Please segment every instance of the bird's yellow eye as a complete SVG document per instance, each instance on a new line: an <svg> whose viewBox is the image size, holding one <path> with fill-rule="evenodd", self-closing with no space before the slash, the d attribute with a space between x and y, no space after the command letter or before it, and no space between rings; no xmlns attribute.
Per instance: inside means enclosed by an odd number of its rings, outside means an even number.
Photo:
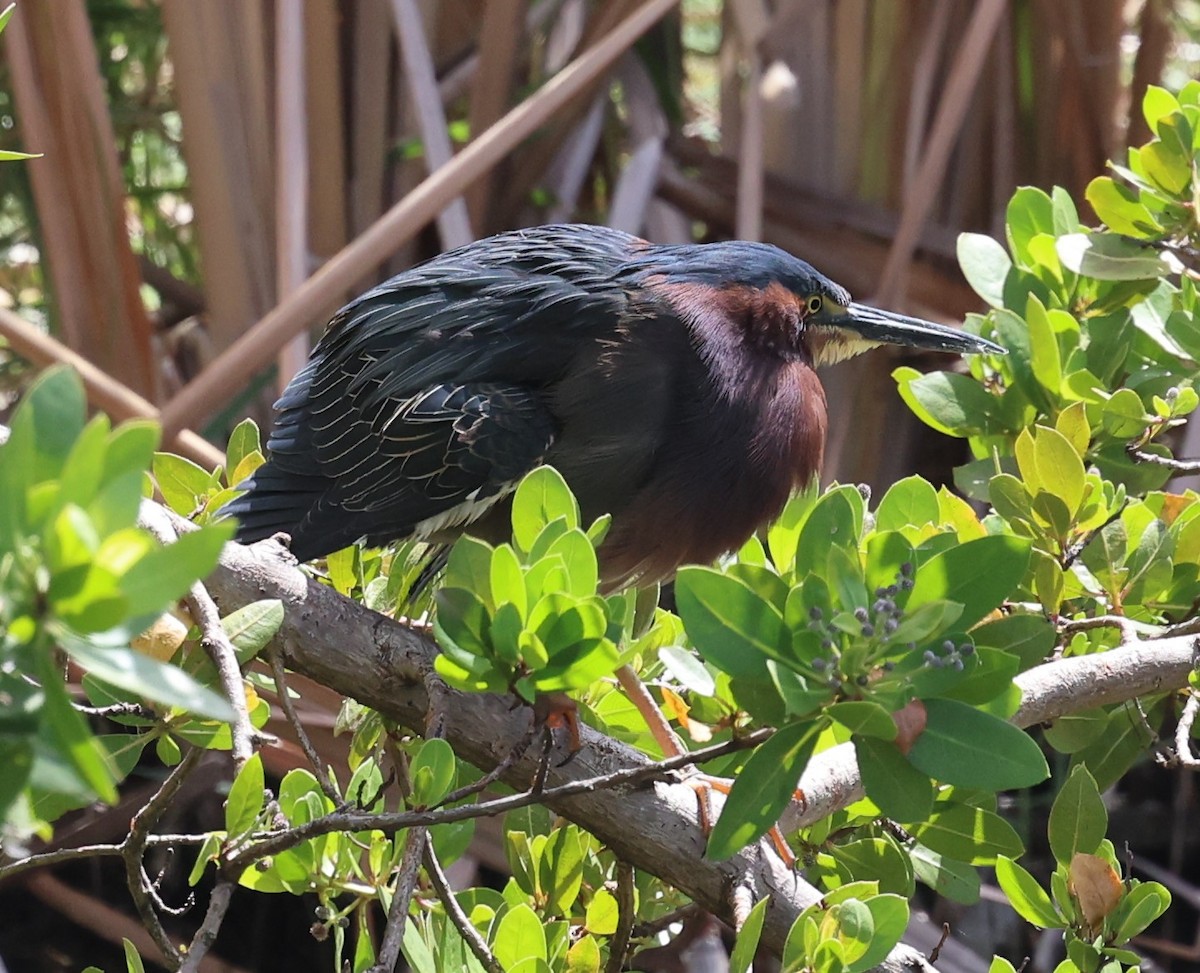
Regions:
<svg viewBox="0 0 1200 973"><path fill-rule="evenodd" d="M823 298L819 295L813 295L808 298L806 304L808 314L813 315L819 313L823 306Z"/></svg>

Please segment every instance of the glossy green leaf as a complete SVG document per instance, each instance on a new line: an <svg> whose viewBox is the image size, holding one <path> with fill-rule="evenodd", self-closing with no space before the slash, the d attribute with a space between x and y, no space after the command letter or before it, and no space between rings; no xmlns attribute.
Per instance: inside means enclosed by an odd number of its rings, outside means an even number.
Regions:
<svg viewBox="0 0 1200 973"><path fill-rule="evenodd" d="M1015 911L1030 923L1041 928L1063 928L1063 920L1058 914L1049 896L1032 875L1021 866L1008 857L1002 855L996 860L995 869L998 882Z"/></svg>
<svg viewBox="0 0 1200 973"><path fill-rule="evenodd" d="M1037 266L1030 254L1030 243L1038 234L1054 234L1053 206L1050 198L1040 187L1022 186L1015 191L1009 202L1006 213L1006 231L1009 245L1017 262L1029 266Z"/></svg>
<svg viewBox="0 0 1200 973"><path fill-rule="evenodd" d="M872 917L873 932L867 950L850 966L850 973L863 973L880 965L899 943L909 921L909 908L907 898L900 895L886 893L871 897L864 902Z"/></svg>
<svg viewBox="0 0 1200 973"><path fill-rule="evenodd" d="M678 610L689 636L706 660L733 677L766 678L765 658L781 658L785 650L785 630L781 613L741 581L709 568L684 566L677 575L675 593Z"/></svg>
<svg viewBox="0 0 1200 973"><path fill-rule="evenodd" d="M940 510L937 492L929 482L920 476L911 476L894 483L883 496L876 511L876 531L897 531L908 526L918 527L939 522Z"/></svg>
<svg viewBox="0 0 1200 973"><path fill-rule="evenodd" d="M134 617L152 613L157 614L171 602L183 596L195 581L203 579L214 567L225 543L233 537L234 524L227 521L182 534L170 545L153 550L140 559L121 578L121 589L128 601L129 611Z"/></svg>
<svg viewBox="0 0 1200 973"><path fill-rule="evenodd" d="M1061 864L1068 866L1076 853L1094 854L1107 832L1108 816L1095 781L1085 766L1076 765L1054 801L1049 815L1048 834L1050 846L1055 858Z"/></svg>
<svg viewBox="0 0 1200 973"><path fill-rule="evenodd" d="M529 551L545 526L559 518L564 518L568 529L579 527L579 511L578 504L562 476L551 467L544 466L534 470L524 477L514 495L512 507L513 536L517 544L525 551Z"/></svg>
<svg viewBox="0 0 1200 973"><path fill-rule="evenodd" d="M704 696L712 696L715 690L715 679L700 660L689 650L680 646L664 646L658 650L658 657L670 674L686 689Z"/></svg>
<svg viewBox="0 0 1200 973"><path fill-rule="evenodd" d="M423 741L410 763L411 799L413 805L419 807L430 807L438 804L454 784L457 771L456 757L449 743L439 738L431 738Z"/></svg>
<svg viewBox="0 0 1200 973"><path fill-rule="evenodd" d="M995 398L973 379L953 372L933 372L926 374L908 367L902 367L893 371L900 395L912 411L926 424L947 435L961 437L984 429L995 408Z"/></svg>
<svg viewBox="0 0 1200 973"><path fill-rule="evenodd" d="M1157 222L1148 209L1142 202L1137 192L1107 176L1101 176L1092 180L1085 192L1085 197L1092 206L1100 220L1113 232L1140 238L1159 229Z"/></svg>
<svg viewBox="0 0 1200 973"><path fill-rule="evenodd" d="M738 932L734 947L730 955L728 967L729 973L749 973L757 950L770 901L770 895L759 900L751 910Z"/></svg>
<svg viewBox="0 0 1200 973"><path fill-rule="evenodd" d="M860 736L852 739L864 788L867 795L889 818L905 823L923 820L930 812L933 802L933 786L928 775L916 769L892 742Z"/></svg>
<svg viewBox="0 0 1200 973"><path fill-rule="evenodd" d="M240 482L233 477L234 472L238 470L245 459L254 453L262 451L260 435L257 425L252 419L247 418L238 424L230 435L226 449L226 469L230 475L230 485L235 486Z"/></svg>
<svg viewBox="0 0 1200 973"><path fill-rule="evenodd" d="M909 611L927 602L943 599L963 604L963 611L956 623L963 628L969 628L1003 603L1023 578L1029 562L1031 545L1027 540L1009 535L992 535L952 547L920 565L907 604Z"/></svg>
<svg viewBox="0 0 1200 973"><path fill-rule="evenodd" d="M510 909L500 920L496 927L492 947L495 958L509 971L523 960L530 958L539 959L544 962L547 958L547 943L542 920L528 905L520 904Z"/></svg>
<svg viewBox="0 0 1200 973"><path fill-rule="evenodd" d="M209 489L215 485L211 474L191 460L171 453L156 453L153 460L152 469L155 482L167 505L177 513L187 516L194 512Z"/></svg>
<svg viewBox="0 0 1200 973"><path fill-rule="evenodd" d="M991 864L1001 854L1019 858L1025 848L1015 829L1005 820L993 812L981 807L939 801L934 806L933 812L926 820L912 824L912 833L922 844L950 858L976 865Z"/></svg>
<svg viewBox="0 0 1200 973"><path fill-rule="evenodd" d="M842 701L826 707L825 712L828 716L857 735L872 737L883 740L894 740L897 734L897 729L890 713L880 704L869 701Z"/></svg>
<svg viewBox="0 0 1200 973"><path fill-rule="evenodd" d="M616 930L619 920L619 906L615 897L608 889L601 887L593 895L586 909L585 916L585 925L589 932L598 935L612 935Z"/></svg>
<svg viewBox="0 0 1200 973"><path fill-rule="evenodd" d="M1143 247L1125 237L1100 233L1077 233L1058 238L1057 250L1064 266L1083 276L1105 281L1126 281L1151 280L1169 275L1171 269L1155 250Z"/></svg>
<svg viewBox="0 0 1200 973"><path fill-rule="evenodd" d="M569 824L555 830L548 839L542 853L539 864L542 890L546 897L548 910L554 915L569 916L582 887L584 873L585 847L578 829Z"/></svg>
<svg viewBox="0 0 1200 973"><path fill-rule="evenodd" d="M226 722L233 720L233 712L227 700L201 684L177 667L156 660L127 647L98 646L80 639L65 639L62 645L69 656L92 675L108 683L162 705L178 707L199 716Z"/></svg>
<svg viewBox="0 0 1200 973"><path fill-rule="evenodd" d="M978 871L975 867L944 856L917 842L909 850L916 878L946 898L964 905L972 905L980 899L981 882Z"/></svg>
<svg viewBox="0 0 1200 973"><path fill-rule="evenodd" d="M1005 280L1012 268L1012 262L1007 252L1001 244L987 235L972 233L960 233L957 239L957 258L964 277L975 292L992 307L1003 307L1003 292Z"/></svg>
<svg viewBox="0 0 1200 973"><path fill-rule="evenodd" d="M222 627L233 645L240 665L245 665L262 651L279 630L284 620L284 610L282 601L278 599L265 599L243 606L221 619Z"/></svg>
<svg viewBox="0 0 1200 973"><path fill-rule="evenodd" d="M263 805L265 781L264 771L260 754L255 753L245 763L231 785L225 804L225 829L231 839L245 834L251 830L257 821Z"/></svg>
<svg viewBox="0 0 1200 973"><path fill-rule="evenodd" d="M1032 786L1049 777L1049 769L1040 749L1029 735L1007 722L964 703L947 699L929 699L925 701L926 725L907 756L915 767L937 780L959 786L998 790Z"/></svg>
<svg viewBox="0 0 1200 973"><path fill-rule="evenodd" d="M1109 918L1113 931L1113 942L1121 945L1141 933L1167 910L1171 902L1171 895L1165 886L1156 882L1144 882L1136 885L1128 891L1119 906Z"/></svg>
<svg viewBox="0 0 1200 973"><path fill-rule="evenodd" d="M750 755L735 781L709 839L706 856L714 860L723 860L764 835L775 823L793 797L799 778L815 747L820 724L805 722L785 725Z"/></svg>

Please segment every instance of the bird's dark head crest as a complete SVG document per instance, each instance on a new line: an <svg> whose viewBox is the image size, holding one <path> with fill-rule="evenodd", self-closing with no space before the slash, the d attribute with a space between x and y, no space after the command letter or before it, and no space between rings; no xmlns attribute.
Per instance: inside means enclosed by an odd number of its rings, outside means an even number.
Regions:
<svg viewBox="0 0 1200 973"><path fill-rule="evenodd" d="M630 262L630 267L665 283L698 285L722 289L745 289L765 291L772 285L779 285L800 298L819 295L843 306L849 303L850 295L845 289L802 260L773 245L747 241L725 241L707 244L649 247Z"/></svg>

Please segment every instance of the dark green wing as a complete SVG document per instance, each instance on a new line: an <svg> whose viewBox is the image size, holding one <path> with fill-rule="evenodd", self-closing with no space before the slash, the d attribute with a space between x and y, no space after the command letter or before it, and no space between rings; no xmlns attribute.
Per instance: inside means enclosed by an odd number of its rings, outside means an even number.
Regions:
<svg viewBox="0 0 1200 973"><path fill-rule="evenodd" d="M617 274L638 240L601 227L544 227L502 235L450 252L388 281L343 308L276 406L281 412L268 443L270 460L242 486L248 492L225 508L240 520L239 539L247 542L282 531L292 535L294 553L303 560L329 553L365 536L374 544L472 521L542 460L559 430L548 390L583 356L595 357L617 328L627 298Z"/></svg>

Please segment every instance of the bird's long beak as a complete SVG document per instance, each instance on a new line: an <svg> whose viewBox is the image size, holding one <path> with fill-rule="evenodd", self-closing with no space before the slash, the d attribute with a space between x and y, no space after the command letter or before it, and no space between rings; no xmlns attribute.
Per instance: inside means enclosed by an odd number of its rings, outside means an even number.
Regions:
<svg viewBox="0 0 1200 973"><path fill-rule="evenodd" d="M957 353L976 353L1007 354L1006 349L991 341L963 331L928 321L856 303L850 303L843 312L832 312L822 324L855 332L864 340L874 343L885 343Z"/></svg>

